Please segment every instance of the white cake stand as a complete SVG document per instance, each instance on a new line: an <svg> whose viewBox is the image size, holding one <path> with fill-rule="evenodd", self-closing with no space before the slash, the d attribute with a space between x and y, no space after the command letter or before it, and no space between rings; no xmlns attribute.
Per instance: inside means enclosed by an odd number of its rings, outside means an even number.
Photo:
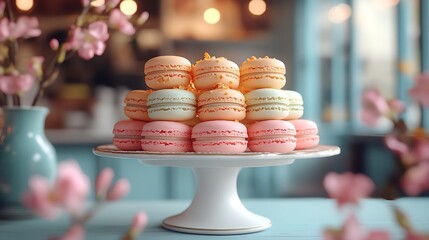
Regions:
<svg viewBox="0 0 429 240"><path fill-rule="evenodd" d="M332 156L340 153L340 148L335 146L319 146L310 150L295 151L288 153L264 153L248 152L240 154L223 154L215 153L211 154L197 153L166 153L139 151L121 151L111 145L104 145L95 148L93 152L96 156L126 159L137 159L144 163L153 165L177 167L188 167L193 168L195 174L197 186L196 193L189 207L180 214L166 218L163 222L163 227L171 230L188 233L218 235L226 235L250 233L261 231L271 226L271 221L267 218L255 214L246 209L240 200L237 191L237 179L240 169L246 167L257 167L287 165L292 163L297 159L315 158Z"/></svg>

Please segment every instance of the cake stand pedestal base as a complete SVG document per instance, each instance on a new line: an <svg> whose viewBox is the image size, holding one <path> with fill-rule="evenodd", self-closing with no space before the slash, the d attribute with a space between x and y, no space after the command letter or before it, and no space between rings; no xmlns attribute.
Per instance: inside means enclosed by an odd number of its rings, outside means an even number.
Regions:
<svg viewBox="0 0 429 240"><path fill-rule="evenodd" d="M267 218L255 214L246 209L240 200L237 191L237 178L241 167L214 167L212 168L193 168L196 179L197 187L195 195L189 207L180 214L167 218L163 222L163 227L171 230L188 233L219 235L226 235L250 233L261 231L271 226L271 221Z"/></svg>

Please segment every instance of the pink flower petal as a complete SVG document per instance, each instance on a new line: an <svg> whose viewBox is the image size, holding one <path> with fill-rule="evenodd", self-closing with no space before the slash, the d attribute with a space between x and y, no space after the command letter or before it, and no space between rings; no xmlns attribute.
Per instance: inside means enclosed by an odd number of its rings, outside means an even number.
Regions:
<svg viewBox="0 0 429 240"><path fill-rule="evenodd" d="M31 87L34 81L34 77L29 74L22 74L18 75L0 75L0 91L1 91L7 94L19 94L19 93L28 91Z"/></svg>
<svg viewBox="0 0 429 240"><path fill-rule="evenodd" d="M386 100L381 95L377 90L373 89L368 89L370 90L365 90L362 95L362 106L363 108L360 113L362 121L369 126L375 126L380 118L384 116L384 115L388 113L390 108Z"/></svg>
<svg viewBox="0 0 429 240"><path fill-rule="evenodd" d="M133 26L128 20L127 16L126 16L118 9L113 9L109 17L109 21L111 25L115 28L116 28L123 33L127 35L133 35L135 32L135 30Z"/></svg>
<svg viewBox="0 0 429 240"><path fill-rule="evenodd" d="M341 207L345 204L357 204L360 199L368 196L373 191L375 187L373 182L366 176L362 174L355 174L347 172L343 174L329 173L325 176L323 184L325 189L328 193L331 198L336 199L338 205Z"/></svg>
<svg viewBox="0 0 429 240"><path fill-rule="evenodd" d="M135 230L136 231L140 232L144 229L147 224L148 220L146 213L142 212L138 212L134 217L132 223L131 228Z"/></svg>
<svg viewBox="0 0 429 240"><path fill-rule="evenodd" d="M389 149L402 155L408 154L409 150L409 149L408 145L398 140L395 136L389 135L384 138L384 140L386 145Z"/></svg>
<svg viewBox="0 0 429 240"><path fill-rule="evenodd" d="M104 168L97 177L95 187L97 197L104 196L106 195L109 188L112 182L114 175L114 173L112 169L110 168Z"/></svg>
<svg viewBox="0 0 429 240"><path fill-rule="evenodd" d="M38 176L32 176L29 181L29 190L24 195L23 200L23 204L27 207L31 209L37 214L42 217L47 218L54 218L57 213L57 209L54 202L52 202L50 198L51 194L51 189L50 191L51 186L50 182L46 179L42 177Z"/></svg>
<svg viewBox="0 0 429 240"><path fill-rule="evenodd" d="M119 199L123 197L128 194L130 187L128 180L124 179L119 179L110 191L108 192L107 197L106 199L109 201L114 201Z"/></svg>

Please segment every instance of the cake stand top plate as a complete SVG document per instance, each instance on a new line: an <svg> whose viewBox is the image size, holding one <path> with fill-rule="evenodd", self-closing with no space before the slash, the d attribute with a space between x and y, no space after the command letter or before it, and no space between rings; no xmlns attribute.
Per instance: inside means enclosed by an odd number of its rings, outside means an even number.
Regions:
<svg viewBox="0 0 429 240"><path fill-rule="evenodd" d="M297 150L287 153L248 152L235 154L215 153L180 152L169 153L161 152L135 151L122 151L112 145L101 145L93 149L93 153L98 156L103 157L127 159L137 159L144 163L153 165L177 167L192 167L196 168L223 167L251 167L274 166L285 165L293 163L295 159L303 159L327 157L337 155L341 152L339 146L332 146L320 145L314 148L303 150Z"/></svg>

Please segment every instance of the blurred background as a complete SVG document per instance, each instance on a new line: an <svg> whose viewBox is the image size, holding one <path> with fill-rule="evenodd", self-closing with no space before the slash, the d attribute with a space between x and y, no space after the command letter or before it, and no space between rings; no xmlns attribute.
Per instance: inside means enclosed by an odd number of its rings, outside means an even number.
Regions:
<svg viewBox="0 0 429 240"><path fill-rule="evenodd" d="M384 148L382 134L392 128L387 121L375 129L365 128L359 120L360 98L362 90L371 87L379 89L387 98L399 98L411 105L405 116L411 127L419 124L422 119L420 109L407 98L407 91L417 73L429 69L429 0L207 0L162 0L158 1L122 0L121 9L126 15L146 11L151 15L148 21L137 33L135 38L129 38L119 33L112 33L105 54L88 61L76 57L69 60L63 65L59 81L48 89L42 104L50 107L50 113L46 122L48 138L54 143L60 160L77 159L84 171L93 178L100 169L106 166L112 166L118 175L130 179L132 191L128 198L136 199L192 198L195 184L191 169L172 168L141 165L138 161L97 158L92 154L92 147L102 144L111 143L113 123L125 117L122 112L124 95L131 89L145 89L143 69L145 61L157 55L179 55L187 58L192 62L202 59L204 52L228 58L239 65L250 56L264 57L269 56L282 60L287 66L287 83L285 88L300 92L304 99L305 112L304 117L318 123L320 129L321 145L339 145L342 149L342 155L321 159L299 160L289 166L255 168L243 169L239 177L238 189L241 197L290 197L325 196L322 186L323 176L330 171L347 171L362 172L370 176L377 184L376 196L381 196L382 190L394 168L394 156ZM81 1L56 0L16 0L16 9L25 14L34 15L39 18L43 33L41 37L26 42L24 54L32 55L49 50L49 40L54 37L64 39L74 18L81 10ZM97 0L91 4L101 4L104 0ZM428 127L429 119L425 118L424 126Z"/></svg>

